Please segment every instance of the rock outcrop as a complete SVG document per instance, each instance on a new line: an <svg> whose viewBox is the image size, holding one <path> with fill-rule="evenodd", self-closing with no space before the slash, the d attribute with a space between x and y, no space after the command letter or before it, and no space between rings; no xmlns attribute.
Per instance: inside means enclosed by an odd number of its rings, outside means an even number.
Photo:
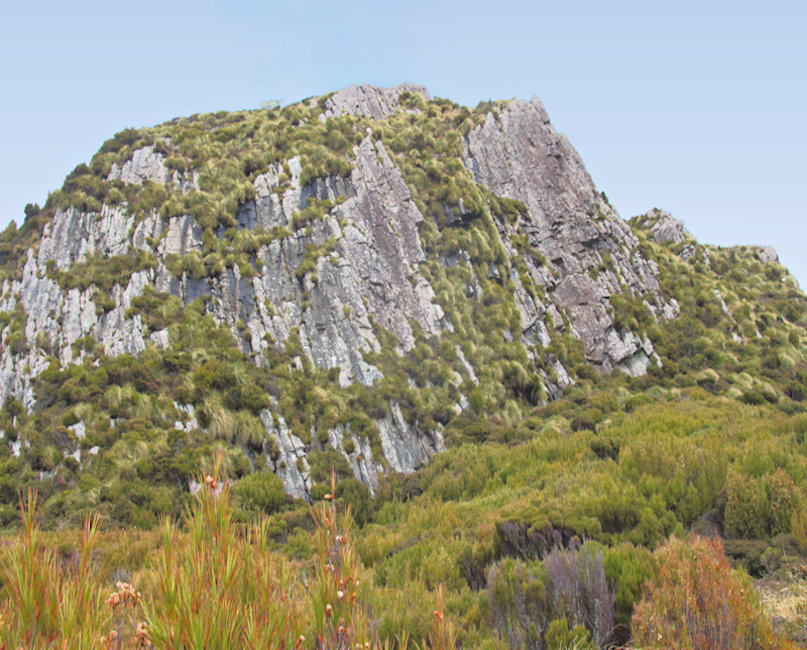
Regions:
<svg viewBox="0 0 807 650"><path fill-rule="evenodd" d="M200 280L171 274L163 263L167 255L181 255L202 249L202 231L188 215L164 221L154 215L138 223L122 209L105 207L99 214L70 209L58 212L44 232L37 256L31 252L20 282L5 282L0 311L14 311L18 300L27 315L26 335L31 351L21 359L4 350L0 372L0 400L18 396L29 409L36 403L31 380L47 366L48 353L53 353L63 365L82 360L72 346L85 336L93 336L110 356L141 353L149 340L166 348L167 332L155 332L149 338L138 315L127 315L132 299L142 294L147 285L178 296L187 304L202 296L212 296L208 310L218 322L231 329L237 342L260 364L269 342L285 343L293 331L298 331L303 349L318 368L338 368L342 385L357 381L369 386L383 374L363 359L363 352L381 350L371 323L377 323L396 335L402 352L411 348L414 342L410 320L433 337L449 326L429 284L417 269L425 258L416 228L423 218L383 144L367 137L354 150L355 169L348 178L324 178L307 187L299 186L299 165L292 160L293 177L281 197L276 194L278 169L256 177L256 200L242 205L237 216L239 228L293 227L294 213L305 208L307 198L342 200L325 218L261 248L257 253L262 269L255 278L241 278L237 266L225 270L220 276ZM93 288L64 290L46 271L50 265L65 271L93 256L109 257L124 254L130 246L153 255L157 265L132 274L125 286L117 285L110 294L115 306L99 316ZM439 432L425 432L405 422L396 406L391 417L378 421L383 451L390 470L410 473L444 447ZM305 458L304 445L289 432L282 419L267 411L263 418L268 434L278 442L281 452L279 474L293 496L304 497L308 487L306 471L297 469L299 457ZM360 453L367 461L353 461L358 475L374 487L383 469L368 447ZM330 243L328 254L317 258L313 271L301 276L297 272L308 251ZM244 339L236 329L239 319L247 324L249 336ZM49 350L35 343L42 332L48 336ZM132 171L127 177L131 183L146 177ZM153 170L140 162L132 170Z"/></svg>
<svg viewBox="0 0 807 650"><path fill-rule="evenodd" d="M477 127L467 135L464 162L476 181L495 194L524 202L529 211L529 217L501 234L506 239L518 234L526 234L532 247L539 251L549 263L549 269L537 267L531 257L524 260L534 281L545 288L556 307L570 319L573 330L583 342L587 360L607 371L619 367L631 374L643 374L653 354L652 343L634 333L616 328L611 320L609 298L614 292L650 298L653 309L660 315L665 306L660 294L656 267L636 250L638 242L630 229L596 189L577 153L565 137L554 130L540 101L534 97L531 101L511 101L499 114L489 113L483 125ZM522 305L525 314L534 310L528 305Z"/></svg>
<svg viewBox="0 0 807 650"><path fill-rule="evenodd" d="M759 254L760 260L766 263L778 263L779 259L778 254L773 246L764 246L760 248Z"/></svg>
<svg viewBox="0 0 807 650"><path fill-rule="evenodd" d="M692 235L685 227L683 221L674 219L670 214L660 209L654 208L640 218L638 226L649 230L651 237L656 241L660 243L680 243L693 239Z"/></svg>
<svg viewBox="0 0 807 650"><path fill-rule="evenodd" d="M353 85L336 92L325 101L324 118L348 115L378 119L391 115L400 109L398 102L399 96L405 92L421 95L424 99L429 100L430 94L424 86L408 83L404 83L390 89L372 86L368 84Z"/></svg>

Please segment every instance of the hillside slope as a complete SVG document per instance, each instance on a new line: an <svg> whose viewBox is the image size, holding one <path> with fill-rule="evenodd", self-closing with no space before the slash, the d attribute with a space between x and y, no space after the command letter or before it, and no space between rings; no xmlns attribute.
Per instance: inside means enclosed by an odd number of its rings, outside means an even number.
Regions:
<svg viewBox="0 0 807 650"><path fill-rule="evenodd" d="M504 425L515 431L532 410L575 390L620 384L627 394L692 385L750 403L770 402L794 413L805 393L804 294L765 248L716 249L698 244L667 215L655 211L626 224L597 190L575 151L553 128L539 100L485 103L473 110L430 96L423 87L406 84L393 89L356 86L280 109L196 115L146 129L123 131L104 144L88 165L79 165L41 209L29 205L25 224L0 236L2 343L0 365L3 518L11 520L19 487L36 485L44 495L50 520L74 520L92 506L121 524L151 525L157 515L178 512L200 466L216 446L228 450L228 471L236 478L267 469L277 475L290 496L310 500L324 495L330 466L376 490L384 473L412 473L447 446L499 435ZM574 427L595 430L611 408L592 407L575 418Z"/></svg>

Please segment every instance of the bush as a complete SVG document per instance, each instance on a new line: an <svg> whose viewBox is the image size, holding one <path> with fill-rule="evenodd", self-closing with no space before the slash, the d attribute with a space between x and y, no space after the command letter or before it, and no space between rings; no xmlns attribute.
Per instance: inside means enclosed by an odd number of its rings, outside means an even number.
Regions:
<svg viewBox="0 0 807 650"><path fill-rule="evenodd" d="M134 145L140 138L140 132L133 128L127 128L117 133L110 139L104 142L100 148L99 153L116 152L125 147Z"/></svg>
<svg viewBox="0 0 807 650"><path fill-rule="evenodd" d="M807 552L807 512L802 510L798 511L794 511L791 520L791 530L793 535L802 551Z"/></svg>
<svg viewBox="0 0 807 650"><path fill-rule="evenodd" d="M523 562L507 559L490 567L487 578L487 593L492 623L498 637L507 640L511 647L541 648L541 636L546 626L547 616L547 600L544 585L540 575L536 576Z"/></svg>
<svg viewBox="0 0 807 650"><path fill-rule="evenodd" d="M374 512L372 497L367 486L354 478L344 478L338 484L336 490L336 498L340 500L340 503L349 505L353 520L360 526L372 520Z"/></svg>
<svg viewBox="0 0 807 650"><path fill-rule="evenodd" d="M754 405L761 405L765 403L765 398L762 394L757 391L751 390L744 392L741 399L747 404Z"/></svg>
<svg viewBox="0 0 807 650"><path fill-rule="evenodd" d="M632 615L634 606L640 599L642 586L653 574L653 560L651 552L646 548L634 546L628 542L607 550L603 560L606 577L615 590L615 623L619 626L628 626Z"/></svg>
<svg viewBox="0 0 807 650"><path fill-rule="evenodd" d="M692 535L688 541L672 538L655 552L657 567L656 573L645 588L642 599L637 605L632 620L634 640L637 647L702 648L733 650L747 648L772 648L783 647L775 637L770 624L763 615L759 599L746 574L731 569L723 551L723 545L719 538L703 538Z"/></svg>
<svg viewBox="0 0 807 650"><path fill-rule="evenodd" d="M486 593L490 609L491 623L499 639L506 639L512 648L566 648L571 642L576 649L603 646L612 632L614 625L614 595L606 580L601 552L588 543L575 550L564 550L557 548L548 555L542 564L537 562L531 566L524 562L508 558L495 563L488 569Z"/></svg>
<svg viewBox="0 0 807 650"><path fill-rule="evenodd" d="M793 513L798 510L803 499L801 492L787 473L779 468L775 473L756 478L738 474L732 475L728 484L724 523L726 534L732 537L761 539L790 532Z"/></svg>
<svg viewBox="0 0 807 650"><path fill-rule="evenodd" d="M326 482L332 471L336 471L337 476L340 480L352 478L353 474L346 458L340 453L332 449L328 449L324 451L314 451L309 454L309 461L311 476L312 480L316 482Z"/></svg>
<svg viewBox="0 0 807 650"><path fill-rule="evenodd" d="M598 646L593 643L589 631L581 625L574 626L571 630L565 617L552 621L548 628L546 635L546 650L595 650Z"/></svg>
<svg viewBox="0 0 807 650"><path fill-rule="evenodd" d="M278 476L268 471L251 473L234 483L233 490L239 504L242 508L255 511L262 511L270 514L277 511L285 501L284 484Z"/></svg>
<svg viewBox="0 0 807 650"><path fill-rule="evenodd" d="M556 549L548 555L544 561L547 571L550 585L549 594L554 614L558 617L564 617L573 627L584 626L591 633L593 641L598 647L603 645L614 628L614 609L615 599L606 579L601 551L594 549L592 543L587 542L576 551Z"/></svg>
<svg viewBox="0 0 807 650"><path fill-rule="evenodd" d="M636 485L640 491L648 497L659 495L664 499L666 507L674 512L679 520L690 525L704 512L714 507L717 498L725 484L727 472L727 459L719 447L711 441L700 443L693 439L671 435L672 431L652 437L640 437L619 450L620 469L624 477ZM676 417L659 424L666 427L685 424Z"/></svg>
<svg viewBox="0 0 807 650"><path fill-rule="evenodd" d="M240 387L240 405L253 413L257 416L263 409L268 408L271 403L268 393L259 386L251 383Z"/></svg>

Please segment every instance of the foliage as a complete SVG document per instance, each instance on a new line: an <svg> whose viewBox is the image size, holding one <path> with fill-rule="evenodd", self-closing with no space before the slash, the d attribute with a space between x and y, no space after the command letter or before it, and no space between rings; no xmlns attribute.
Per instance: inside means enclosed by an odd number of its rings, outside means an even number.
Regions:
<svg viewBox="0 0 807 650"><path fill-rule="evenodd" d="M7 594L0 602L0 642L3 647L53 647L57 645L74 648L92 648L99 647L110 620L110 613L105 606L94 570L92 555L98 532L98 518L87 518L81 532L81 545L77 556L64 559L44 544L37 523L37 494L30 491L24 503L20 502L22 525L21 535L2 550L2 580Z"/></svg>
<svg viewBox="0 0 807 650"><path fill-rule="evenodd" d="M145 596L120 579L106 602L93 563L93 548L98 532L97 518L86 522L73 569L61 565L56 553L44 544L36 520L36 496L31 492L23 509L24 533L3 549L3 581L7 590L0 602L0 639L5 647L68 647L73 648L122 647L331 648L388 648L390 644L380 642L365 596L367 582L352 541L350 507L340 512L332 495L315 513L314 554L309 582L296 576L301 568L271 550L271 522L267 519L244 526L236 523L227 483L222 476L223 457L219 454L183 520L185 533L168 520L160 527L156 563L140 578L151 588ZM440 593L432 631L424 635L424 643L433 648L456 648L458 632L445 616ZM404 630L398 633L399 648L407 648L409 635ZM335 474L330 487L335 492Z"/></svg>
<svg viewBox="0 0 807 650"><path fill-rule="evenodd" d="M734 474L728 482L725 516L725 530L731 537L752 538L769 538L781 533L789 533L791 529L791 519L803 510L804 499L803 495L790 476L781 468L774 473L757 477Z"/></svg>
<svg viewBox="0 0 807 650"><path fill-rule="evenodd" d="M264 471L250 474L241 478L233 484L233 489L236 499L240 506L248 510L253 510L270 514L278 510L285 500L285 493L283 484L278 476L270 472Z"/></svg>
<svg viewBox="0 0 807 650"><path fill-rule="evenodd" d="M719 538L708 539L691 536L687 541L673 538L656 551L657 569L634 613L632 624L635 642L640 646L663 646L669 648L775 648L788 646L774 635L768 622L763 616L758 598L747 576L731 569L723 553L723 547Z"/></svg>
<svg viewBox="0 0 807 650"><path fill-rule="evenodd" d="M498 638L506 640L511 647L543 648L543 637L549 616L545 585L541 574L536 575L522 563L509 559L490 567L487 578L487 596L489 601L491 621Z"/></svg>
<svg viewBox="0 0 807 650"><path fill-rule="evenodd" d="M525 228L526 205L484 190L462 163L467 133L507 105L485 101L475 110L405 92L398 112L376 121L349 116L319 119L327 97L279 109L196 115L146 129L126 129L107 142L88 165L78 165L43 207L26 206L24 223L0 233L0 273L12 288L22 281L25 262L60 209L97 221L120 211L138 236L137 246L105 258L91 252L69 268L41 268L64 290L77 291L104 328L112 325L117 304L144 329L145 351L111 356L89 335L66 348L52 330L32 336L22 302L8 289L0 319L0 343L27 363L37 359L36 407L9 399L0 412L0 523L15 528L17 493L38 489L42 527L36 551L53 570L44 539L71 555L89 512L103 516L95 534L98 580L110 586L117 570L131 570L145 598L98 633L134 639L144 610L152 617L151 635L170 645L171 630L207 643L268 643L260 630L290 624L287 644L322 634L321 646L364 638L405 646L404 630L433 647L462 643L464 647L583 647L604 642L612 626L623 642L646 580L659 578L650 549L689 529L725 536L727 553L758 576L790 570L807 552L804 494L807 489L805 297L780 265L761 261L758 248L710 248L693 242L657 243L642 220L632 222L640 253L659 266L663 299L678 301L680 316L663 321L653 295L614 291L607 309L615 325L649 337L662 363L650 365L647 376L602 375L591 366L566 317L544 316L550 343L532 342L521 313L526 296L548 307L558 271ZM355 306L334 315L380 341L362 357L384 375L369 386L344 383L343 369L318 367L306 351L305 330L283 328L290 302L245 306L270 255L279 255L287 266L301 312L316 304L319 282L344 253L338 232L349 224L337 188L348 187L357 145L368 138L399 169L424 220L418 225L423 257L411 281L428 280L445 315L446 331L432 338L412 320L407 344ZM373 493L356 478L383 461L380 427L398 419L449 447L412 476L384 475ZM287 430L304 445L307 461L298 463L319 514L315 536L307 502L283 496L279 475L286 470L278 439ZM108 177L145 145L164 158L169 183L124 184ZM203 490L198 501L189 492L198 469L217 451L235 511ZM289 221L265 230L254 223L253 201L282 201ZM235 598L240 592L280 594L286 589L289 619ZM315 566L353 565L338 580L359 579L356 604L339 599L333 571L314 579ZM167 232L178 227L192 229L202 246L164 256ZM238 288L243 310L222 320L217 287L221 282ZM134 276L153 278L159 273L168 285L192 288L182 296L128 286ZM252 318L274 323L283 340L258 339ZM609 252L598 251L602 264L589 270L592 281L616 272ZM196 581L223 601L219 612L186 586ZM335 515L328 495L351 507L355 530ZM175 581L160 582L148 558L154 551ZM560 390L563 369L574 382ZM316 631L309 615L322 609Z"/></svg>
<svg viewBox="0 0 807 650"><path fill-rule="evenodd" d="M293 647L302 634L302 613L295 599L287 597L292 588L292 579L287 565L265 551L268 540L268 528L265 520L248 530L243 541L239 540L229 501L229 486L220 483L220 458L199 492L197 504L187 513L188 540L181 540L176 526L166 521L161 528L161 547L156 566L155 600L146 609L151 638L158 647Z"/></svg>
<svg viewBox="0 0 807 650"><path fill-rule="evenodd" d="M614 628L614 596L606 580L601 551L595 550L587 543L575 552L556 549L545 558L550 587L549 596L556 614L562 614L564 619L575 627L582 625L590 632L593 641L597 647L603 646Z"/></svg>

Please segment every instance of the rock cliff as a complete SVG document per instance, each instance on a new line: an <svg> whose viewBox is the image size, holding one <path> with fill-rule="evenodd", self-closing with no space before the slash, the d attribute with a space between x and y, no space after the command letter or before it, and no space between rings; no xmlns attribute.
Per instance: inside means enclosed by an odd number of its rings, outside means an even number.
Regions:
<svg viewBox="0 0 807 650"><path fill-rule="evenodd" d="M653 355L652 342L629 331L617 329L609 315L609 297L616 292L647 296L653 313L662 313L666 306L659 296L658 269L636 250L638 242L628 226L598 193L581 160L566 138L555 131L540 101L535 97L530 102L512 101L496 116L489 112L483 125L477 127L467 135L464 161L476 181L495 194L520 200L528 207L528 216L510 230L527 235L530 246L541 253L551 264L552 274L540 273L530 258L526 259L531 276L546 287L556 307L570 319L574 333L582 340L587 360L607 371L618 367L633 375L644 373ZM526 313L535 313L533 305L521 305ZM603 266L603 272L592 273Z"/></svg>

